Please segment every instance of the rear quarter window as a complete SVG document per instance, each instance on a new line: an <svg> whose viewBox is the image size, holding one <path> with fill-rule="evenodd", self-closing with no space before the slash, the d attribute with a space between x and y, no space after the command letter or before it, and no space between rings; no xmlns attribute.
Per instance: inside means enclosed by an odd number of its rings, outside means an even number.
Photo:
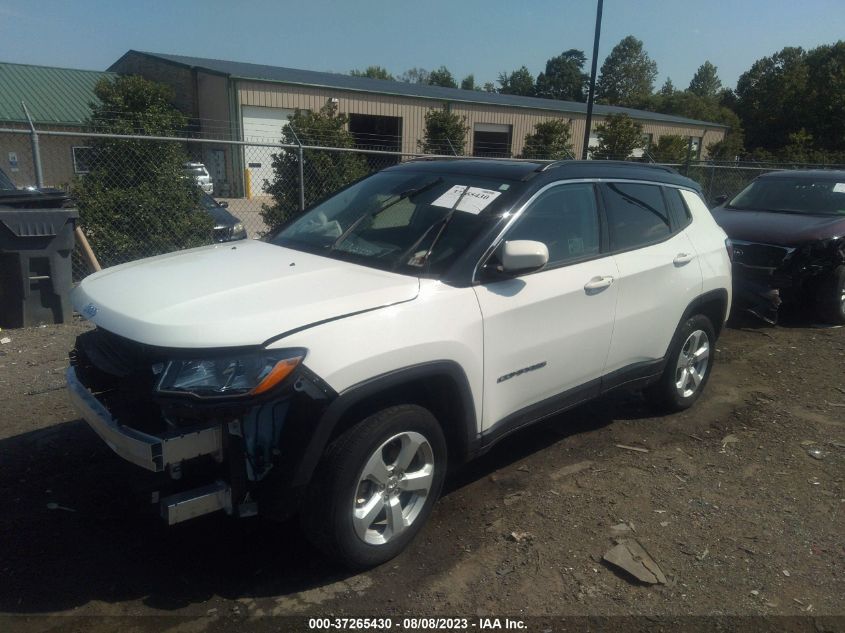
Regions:
<svg viewBox="0 0 845 633"><path fill-rule="evenodd" d="M687 227L692 221L691 213L683 200L680 190L670 187L665 187L664 192L668 206L673 226L675 232L680 231Z"/></svg>

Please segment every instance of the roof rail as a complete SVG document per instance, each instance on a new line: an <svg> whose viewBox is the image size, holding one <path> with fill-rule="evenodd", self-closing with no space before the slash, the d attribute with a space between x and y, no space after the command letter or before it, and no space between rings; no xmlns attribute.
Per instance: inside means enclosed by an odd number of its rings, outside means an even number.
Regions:
<svg viewBox="0 0 845 633"><path fill-rule="evenodd" d="M647 163L631 161L609 160L601 160L595 159L590 161L569 159L550 161L542 165L535 170L537 172L542 172L565 165L584 164L584 165L591 164L594 166L604 166L634 168L656 169L670 173L677 173L677 170L671 167L654 163Z"/></svg>
<svg viewBox="0 0 845 633"><path fill-rule="evenodd" d="M572 163L575 160L571 158L563 159L550 161L540 166L534 171L541 172L546 171L551 168L556 167L562 164Z"/></svg>

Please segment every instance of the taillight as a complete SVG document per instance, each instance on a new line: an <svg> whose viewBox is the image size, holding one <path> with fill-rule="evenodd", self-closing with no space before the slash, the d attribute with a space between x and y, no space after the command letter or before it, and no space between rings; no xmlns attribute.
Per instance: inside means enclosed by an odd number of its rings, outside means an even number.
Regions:
<svg viewBox="0 0 845 633"><path fill-rule="evenodd" d="M733 261L734 257L734 250L733 245L730 239L728 238L726 239L725 240L725 246L730 260Z"/></svg>

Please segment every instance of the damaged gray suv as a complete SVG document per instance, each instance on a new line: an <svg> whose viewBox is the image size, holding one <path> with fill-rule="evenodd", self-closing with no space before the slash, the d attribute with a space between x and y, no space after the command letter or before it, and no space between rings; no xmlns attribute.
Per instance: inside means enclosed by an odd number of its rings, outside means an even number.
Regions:
<svg viewBox="0 0 845 633"><path fill-rule="evenodd" d="M770 323L776 323L780 304L785 302L813 304L821 318L829 323L845 324L845 171L829 170L774 171L758 177L733 199L712 210L713 217L728 235L732 249L735 307L745 309Z"/></svg>

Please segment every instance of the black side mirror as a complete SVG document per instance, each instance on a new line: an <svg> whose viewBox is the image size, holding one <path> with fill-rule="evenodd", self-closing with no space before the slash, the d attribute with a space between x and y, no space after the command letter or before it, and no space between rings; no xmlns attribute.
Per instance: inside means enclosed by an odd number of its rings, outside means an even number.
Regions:
<svg viewBox="0 0 845 633"><path fill-rule="evenodd" d="M218 201L219 206L224 207L222 208L227 208L229 207L229 203L226 201Z"/></svg>

